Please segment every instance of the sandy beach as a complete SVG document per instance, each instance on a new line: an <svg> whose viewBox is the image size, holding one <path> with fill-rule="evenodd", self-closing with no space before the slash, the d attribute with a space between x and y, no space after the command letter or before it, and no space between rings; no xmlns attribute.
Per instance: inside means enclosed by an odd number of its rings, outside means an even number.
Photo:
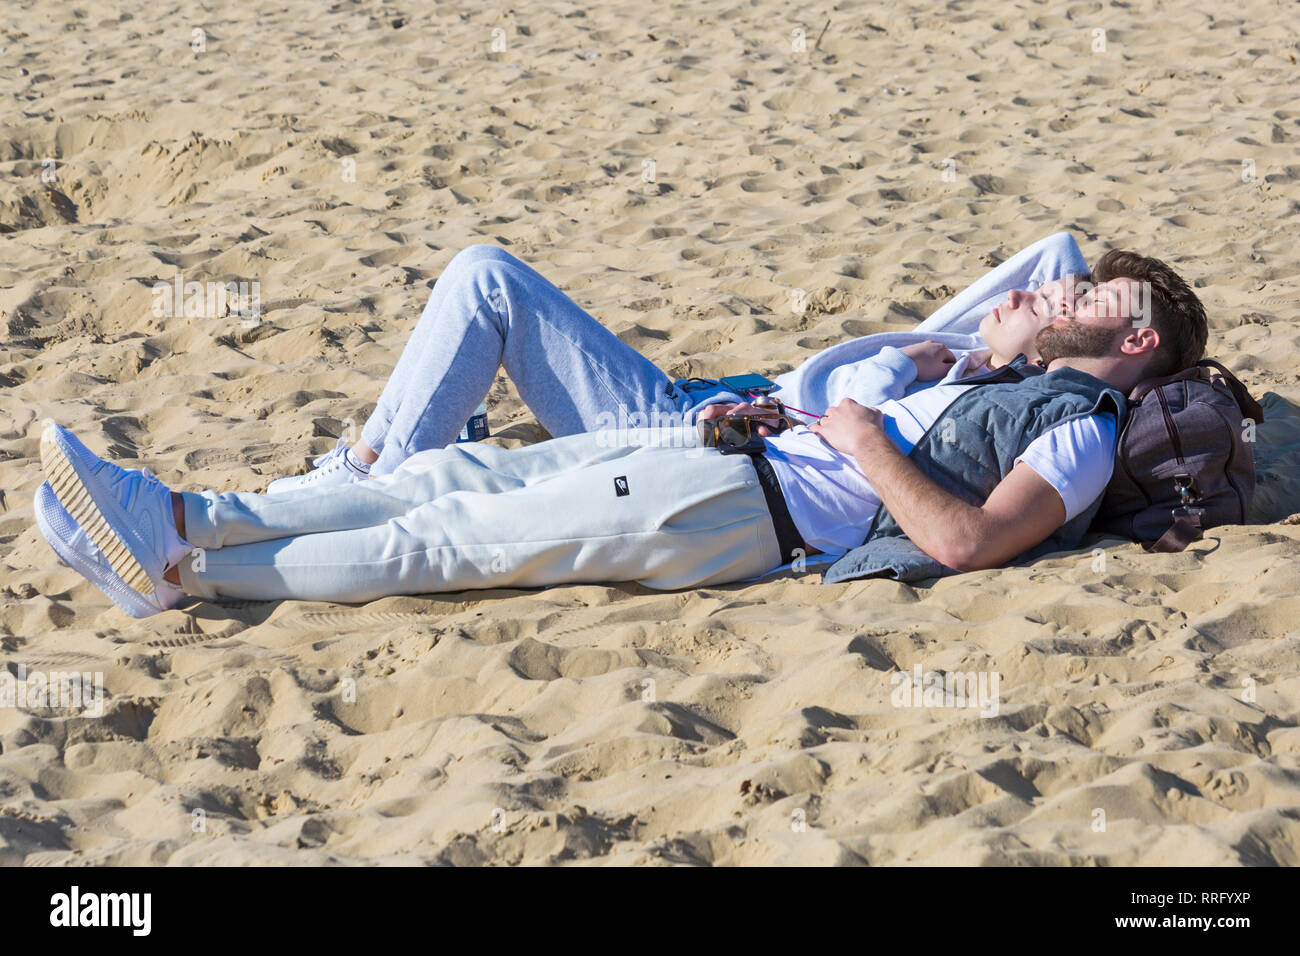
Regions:
<svg viewBox="0 0 1300 956"><path fill-rule="evenodd" d="M0 865L452 863L460 864L1293 865L1300 863L1300 197L1300 23L1292 3L842 2L819 8L769 2L433 4L360 2L40 4L14 0L0 17L0 668L102 675L102 712L0 705ZM497 243L534 266L671 376L780 373L846 337L915 326L949 297L1032 241L1067 229L1091 261L1113 245L1163 257L1191 281L1210 314L1210 352L1263 400L1254 524L1217 529L1180 555L1108 538L1024 567L965 574L920 587L879 580L826 585L814 571L668 594L629 584L394 597L362 606L298 602L197 605L134 621L55 557L32 521L42 421L56 419L100 453L182 489L261 490L361 428L442 267L469 243ZM899 674L996 673L997 712L899 699ZM257 283L258 313L158 304L178 276L182 283ZM491 441L511 447L547 438L503 375L488 396Z"/></svg>

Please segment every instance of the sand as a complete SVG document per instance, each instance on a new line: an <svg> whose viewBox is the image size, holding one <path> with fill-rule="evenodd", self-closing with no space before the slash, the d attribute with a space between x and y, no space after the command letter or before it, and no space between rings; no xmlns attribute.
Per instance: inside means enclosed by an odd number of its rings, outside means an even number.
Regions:
<svg viewBox="0 0 1300 956"><path fill-rule="evenodd" d="M1300 271L1296 251L1299 23L1285 2L1137 4L994 2L797 5L755 2L453 4L314 2L203 5L87 2L74 6L10 2L0 23L0 319L0 655L7 670L102 673L105 713L0 706L0 863L29 865L383 862L693 864L1300 864L1300 526L1283 520L1300 509ZM1073 232L1091 259L1113 244L1165 257L1193 281L1211 313L1213 351L1267 401L1256 524L1219 530L1181 555L1154 555L1114 539L1022 568L968 574L919 587L876 581L823 586L814 572L672 594L622 584L393 598L360 607L294 602L198 607L133 622L53 556L32 522L40 422L53 417L101 452L182 488L261 489L364 421L440 269L466 244L491 241L532 263L671 375L779 372L847 336L912 326L997 261L1060 228ZM258 280L262 324L231 315L154 315L154 284ZM998 715L966 707L896 706L897 674L997 673ZM489 396L493 440L513 446L545 437L503 377Z"/></svg>

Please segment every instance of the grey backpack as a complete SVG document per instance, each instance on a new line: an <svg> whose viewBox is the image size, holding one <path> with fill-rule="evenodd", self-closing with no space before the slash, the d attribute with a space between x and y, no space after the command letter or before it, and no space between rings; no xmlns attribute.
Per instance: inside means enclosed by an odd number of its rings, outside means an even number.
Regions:
<svg viewBox="0 0 1300 956"><path fill-rule="evenodd" d="M1242 383L1219 362L1204 360L1191 369L1170 376L1141 382L1130 392L1128 413L1120 434L1112 476L1090 530L1114 534L1139 541L1152 551L1181 551L1211 526L1244 523L1255 488L1254 426L1263 421L1263 411Z"/></svg>

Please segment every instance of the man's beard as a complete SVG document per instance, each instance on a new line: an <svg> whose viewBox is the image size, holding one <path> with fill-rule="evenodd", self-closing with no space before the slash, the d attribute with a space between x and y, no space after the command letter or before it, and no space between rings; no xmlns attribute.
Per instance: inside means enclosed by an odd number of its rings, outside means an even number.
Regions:
<svg viewBox="0 0 1300 956"><path fill-rule="evenodd" d="M1075 320L1059 326L1053 325L1041 329L1034 341L1044 366L1050 366L1055 359L1082 358L1098 358L1109 354L1115 338L1120 330L1082 324Z"/></svg>

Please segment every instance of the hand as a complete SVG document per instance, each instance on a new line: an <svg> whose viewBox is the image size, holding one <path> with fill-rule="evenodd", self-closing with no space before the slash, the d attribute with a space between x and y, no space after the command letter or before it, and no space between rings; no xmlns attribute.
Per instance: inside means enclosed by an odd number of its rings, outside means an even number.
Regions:
<svg viewBox="0 0 1300 956"><path fill-rule="evenodd" d="M861 405L851 399L846 398L830 409L816 422L808 428L834 449L859 459L868 457L874 444L879 441L890 441L884 432L883 415L878 409Z"/></svg>
<svg viewBox="0 0 1300 956"><path fill-rule="evenodd" d="M776 433L778 424L776 411L771 408L757 407L749 403L728 404L718 403L706 407L698 413L697 420L708 420L734 414L744 414L759 415L772 420L773 424L771 428L765 425L756 425L756 432L762 437L767 437Z"/></svg>
<svg viewBox="0 0 1300 956"><path fill-rule="evenodd" d="M927 341L906 346L899 350L910 357L917 367L917 381L932 381L944 378L955 363L955 355L945 346L935 341Z"/></svg>
<svg viewBox="0 0 1300 956"><path fill-rule="evenodd" d="M728 403L716 403L707 406L698 413L697 420L707 420L731 414L731 410L738 406Z"/></svg>

